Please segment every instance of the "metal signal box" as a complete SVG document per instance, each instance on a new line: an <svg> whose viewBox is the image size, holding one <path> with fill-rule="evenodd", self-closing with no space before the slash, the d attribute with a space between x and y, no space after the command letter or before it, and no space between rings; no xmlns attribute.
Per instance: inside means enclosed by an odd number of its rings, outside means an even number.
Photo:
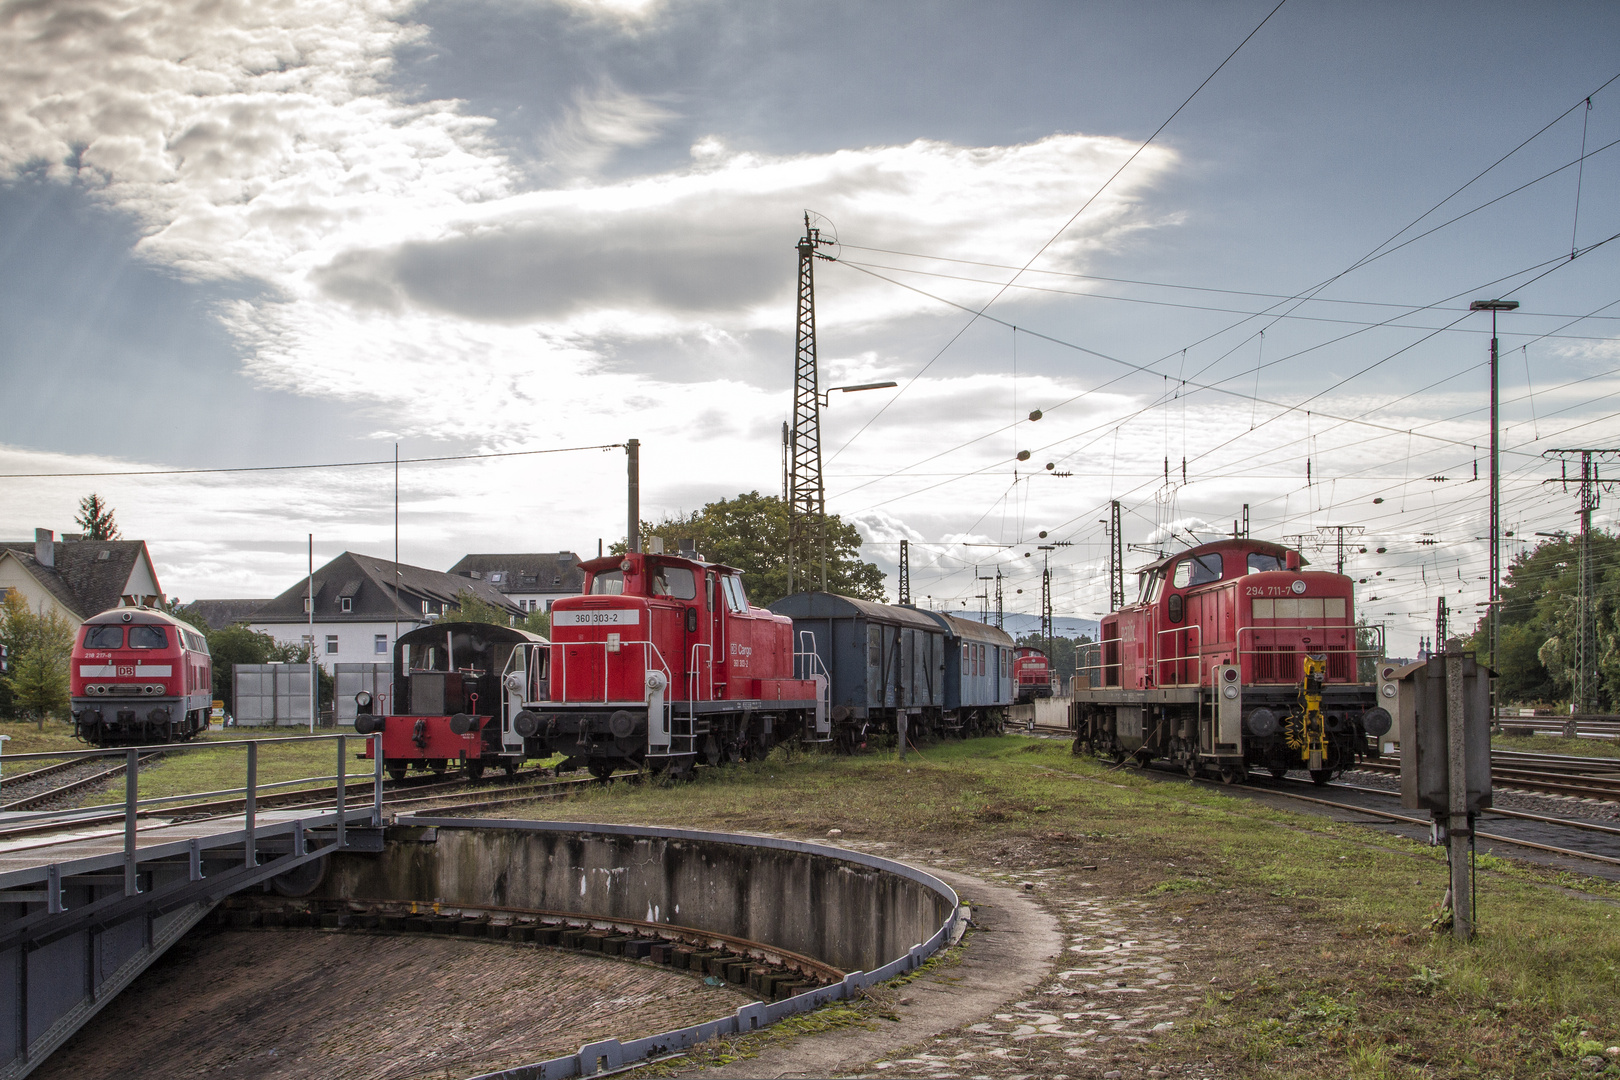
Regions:
<svg viewBox="0 0 1620 1080"><path fill-rule="evenodd" d="M1457 651L1398 668L1392 674L1397 690L1395 709L1400 742L1402 806L1412 809L1426 809L1440 816L1461 812L1471 815L1491 805L1490 746L1490 680L1494 672L1477 662L1473 654ZM1466 776L1466 790L1460 807L1453 807L1450 776ZM1449 715L1460 728L1458 767L1454 770Z"/></svg>

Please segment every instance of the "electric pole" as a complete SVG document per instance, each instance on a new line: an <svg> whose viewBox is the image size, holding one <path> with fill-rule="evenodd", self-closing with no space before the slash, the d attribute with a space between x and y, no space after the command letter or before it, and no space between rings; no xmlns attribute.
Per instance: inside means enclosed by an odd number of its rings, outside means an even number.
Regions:
<svg viewBox="0 0 1620 1080"><path fill-rule="evenodd" d="M1601 494L1606 485L1612 487L1614 482L1601 480L1600 466L1603 461L1613 462L1620 457L1620 449L1579 448L1548 450L1543 456L1558 455L1562 466L1560 479L1546 481L1566 487L1576 481L1568 476L1567 465L1571 456L1580 454L1581 470L1579 481L1580 533L1577 616L1578 620L1577 644L1572 697L1573 711L1577 713L1596 712L1598 652L1595 641L1594 610L1595 591L1591 547L1591 512L1599 507Z"/></svg>
<svg viewBox="0 0 1620 1080"><path fill-rule="evenodd" d="M1499 608L1500 604L1500 496L1498 371L1499 347L1496 322L1498 312L1516 310L1520 305L1517 301L1494 300L1476 300L1469 305L1472 311L1491 311L1492 335L1490 343L1489 385L1490 457L1489 548L1488 640L1492 666L1498 663ZM1492 708L1493 724L1497 713L1493 687Z"/></svg>
<svg viewBox="0 0 1620 1080"><path fill-rule="evenodd" d="M1297 534L1284 537L1284 541L1293 540L1296 546L1302 548L1309 546L1312 550L1321 551L1331 542L1335 546L1337 573L1343 574L1345 559L1345 543L1347 535L1353 537L1363 534L1366 529L1362 526L1335 525L1337 526L1318 526L1314 534Z"/></svg>
<svg viewBox="0 0 1620 1080"><path fill-rule="evenodd" d="M1055 636L1051 597L1051 578L1049 566L1049 553L1059 547L1069 547L1072 543L1065 541L1055 541L1050 544L1039 545L1037 549L1043 552L1042 586L1041 593L1041 635L1045 643L1045 651L1050 661L1055 650Z"/></svg>
<svg viewBox="0 0 1620 1080"><path fill-rule="evenodd" d="M1004 630L1004 622L1006 622L1006 616L1001 608L1001 567L996 567L996 630Z"/></svg>
<svg viewBox="0 0 1620 1080"><path fill-rule="evenodd" d="M900 542L900 548L898 572L898 602L899 606L913 607L909 570L909 541L903 538Z"/></svg>
<svg viewBox="0 0 1620 1080"><path fill-rule="evenodd" d="M1445 596L1441 595L1437 601L1435 642L1439 644L1448 640L1449 630L1448 631L1449 614Z"/></svg>
<svg viewBox="0 0 1620 1080"><path fill-rule="evenodd" d="M1125 599L1121 518L1121 503L1115 499L1111 504L1111 523L1109 529L1109 557L1110 611L1119 611L1124 605Z"/></svg>
<svg viewBox="0 0 1620 1080"><path fill-rule="evenodd" d="M811 228L808 211L804 214L805 232L796 245L799 262L793 419L789 433L788 460L788 592L794 592L796 574L815 556L821 562L820 589L827 590L825 499L820 438L820 401L817 363L813 267L816 258L828 258L817 251L824 244L818 228Z"/></svg>

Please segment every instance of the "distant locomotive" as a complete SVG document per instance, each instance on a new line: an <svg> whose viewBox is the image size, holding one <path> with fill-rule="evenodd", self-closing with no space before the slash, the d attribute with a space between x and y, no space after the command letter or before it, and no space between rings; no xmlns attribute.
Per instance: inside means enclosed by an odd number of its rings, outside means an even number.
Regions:
<svg viewBox="0 0 1620 1080"><path fill-rule="evenodd" d="M1374 670L1380 649L1355 622L1351 581L1342 574L1303 570L1299 552L1262 541L1233 539L1204 544L1156 561L1139 572L1139 600L1101 621L1100 687L1075 691L1069 711L1076 747L1136 760L1167 759L1194 775L1213 774L1230 783L1242 782L1253 769L1264 769L1277 777L1302 768L1320 785L1361 758L1378 756L1377 739L1389 731L1394 690Z"/></svg>
<svg viewBox="0 0 1620 1080"><path fill-rule="evenodd" d="M1013 666L1016 703L1029 704L1038 699L1050 698L1052 694L1051 673L1048 657L1042 649L1026 645L1017 647L1014 652Z"/></svg>
<svg viewBox="0 0 1620 1080"><path fill-rule="evenodd" d="M777 742L789 740L827 741L831 732L826 706L827 673L817 667L813 650L796 655L791 620L748 603L740 569L680 556L634 552L582 562L584 594L557 600L553 606L549 697L531 697L514 721L529 756L563 755L562 771L582 767L601 777L624 765L681 773L698 764L761 757Z"/></svg>
<svg viewBox="0 0 1620 1080"><path fill-rule="evenodd" d="M139 607L110 609L87 620L76 634L70 660L70 693L75 736L96 746L162 743L187 740L208 728L213 697L211 661L206 641L199 631L161 611Z"/></svg>
<svg viewBox="0 0 1620 1080"><path fill-rule="evenodd" d="M393 698L397 711L386 715L372 714L373 697L364 690L357 695L356 733L366 735L381 733L385 767L396 781L413 769L444 773L453 765L475 780L489 767L502 767L511 776L525 759L523 739L512 732L524 701L545 697L548 666L547 639L518 629L483 623L452 622L431 624L400 635L393 653ZM366 757L375 758L376 740L366 740Z"/></svg>

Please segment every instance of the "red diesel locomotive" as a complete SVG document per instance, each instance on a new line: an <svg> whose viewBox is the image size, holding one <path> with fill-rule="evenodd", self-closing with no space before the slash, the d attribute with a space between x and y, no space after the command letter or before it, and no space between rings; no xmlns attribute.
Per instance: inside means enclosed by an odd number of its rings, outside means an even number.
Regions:
<svg viewBox="0 0 1620 1080"><path fill-rule="evenodd" d="M143 608L114 608L88 619L76 634L70 660L70 690L75 736L96 746L159 743L190 739L209 726L213 694L211 662L205 638L197 630L161 611Z"/></svg>
<svg viewBox="0 0 1620 1080"><path fill-rule="evenodd" d="M1306 769L1315 782L1324 783L1362 757L1378 756L1376 739L1387 733L1393 719L1383 704L1393 699L1394 689L1378 676L1382 649L1374 631L1355 624L1352 583L1344 574L1304 570L1299 552L1262 541L1231 539L1207 543L1156 561L1139 572L1140 593L1137 601L1101 621L1101 686L1076 692L1069 710L1076 752L1087 749L1142 763L1158 757L1175 763L1192 775L1215 773L1228 783L1241 782L1251 770L1263 768L1280 778L1292 769Z"/></svg>
<svg viewBox="0 0 1620 1080"><path fill-rule="evenodd" d="M740 570L691 557L634 552L582 562L584 594L553 603L549 700L532 699L515 720L529 756L565 755L560 770L583 767L602 777L625 765L684 772L700 761L711 764L761 755L779 740L830 738L825 672L819 670L812 648L795 652L791 619L748 604Z"/></svg>
<svg viewBox="0 0 1620 1080"><path fill-rule="evenodd" d="M1052 694L1051 675L1049 661L1043 650L1027 645L1017 647L1014 652L1013 666L1015 697L1016 704L1029 704L1039 698L1050 698Z"/></svg>

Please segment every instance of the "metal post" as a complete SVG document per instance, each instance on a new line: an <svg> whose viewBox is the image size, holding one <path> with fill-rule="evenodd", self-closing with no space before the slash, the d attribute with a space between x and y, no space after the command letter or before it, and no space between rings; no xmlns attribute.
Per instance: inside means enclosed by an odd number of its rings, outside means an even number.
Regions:
<svg viewBox="0 0 1620 1080"><path fill-rule="evenodd" d="M633 438L626 441L628 484L627 552L639 552L641 548L639 529L639 440Z"/></svg>
<svg viewBox="0 0 1620 1080"><path fill-rule="evenodd" d="M0 735L0 776L3 776L3 743L12 737L8 735Z"/></svg>
<svg viewBox="0 0 1620 1080"><path fill-rule="evenodd" d="M1496 333L1496 311L1492 309L1492 336L1490 346L1490 433L1489 586L1488 606L1490 658L1493 666L1500 666L1498 646L1500 582L1500 555L1499 551L1500 521L1500 480L1498 419L1499 415L1498 340Z"/></svg>
<svg viewBox="0 0 1620 1080"><path fill-rule="evenodd" d="M245 851L244 860L247 867L257 866L255 833L256 816L257 742L249 742L247 746L247 765L245 809Z"/></svg>
<svg viewBox="0 0 1620 1080"><path fill-rule="evenodd" d="M314 632L313 575L313 533L308 536L309 561L308 566L308 593L309 659L312 684L310 694L311 715L310 720L310 734L314 735L318 710L318 685L316 639Z"/></svg>
<svg viewBox="0 0 1620 1080"><path fill-rule="evenodd" d="M900 544L898 571L898 606L912 606L912 600L909 567L909 543L908 539L901 539Z"/></svg>
<svg viewBox="0 0 1620 1080"><path fill-rule="evenodd" d="M337 774L336 809L337 816L336 831L337 848L342 849L345 844L345 808L347 768L346 751L346 736L339 734L337 741L337 755L338 763Z"/></svg>
<svg viewBox="0 0 1620 1080"><path fill-rule="evenodd" d="M126 753L125 825L124 850L125 896L134 896L139 892L136 865L136 834L138 791L138 749L130 748Z"/></svg>
<svg viewBox="0 0 1620 1080"><path fill-rule="evenodd" d="M379 828L383 825L383 799L384 753L382 732L373 735L375 764L374 769L374 786L372 816L372 827Z"/></svg>
<svg viewBox="0 0 1620 1080"><path fill-rule="evenodd" d="M1469 875L1468 844L1472 831L1467 808L1468 790L1465 735L1465 703L1462 642L1455 638L1445 643L1445 657L1448 788L1449 795L1448 844L1454 937L1465 942L1471 936L1473 913Z"/></svg>

